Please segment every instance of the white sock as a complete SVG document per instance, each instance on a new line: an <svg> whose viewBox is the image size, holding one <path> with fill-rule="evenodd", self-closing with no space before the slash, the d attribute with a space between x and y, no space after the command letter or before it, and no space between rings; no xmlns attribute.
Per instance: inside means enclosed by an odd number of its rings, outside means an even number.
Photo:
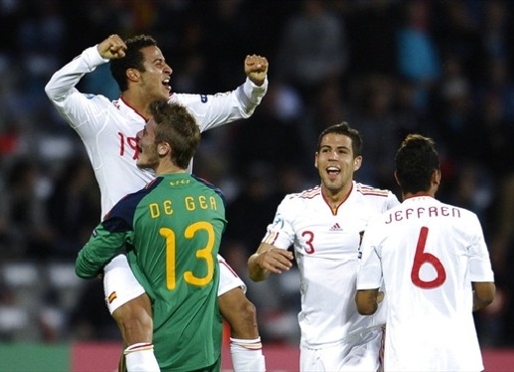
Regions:
<svg viewBox="0 0 514 372"><path fill-rule="evenodd" d="M240 339L230 338L230 347L232 363L234 372L264 372L266 371L264 355L262 353L262 345L260 337L256 339Z"/></svg>
<svg viewBox="0 0 514 372"><path fill-rule="evenodd" d="M159 372L160 370L159 366L155 357L153 350L153 343L137 343L128 347L124 350L127 372Z"/></svg>

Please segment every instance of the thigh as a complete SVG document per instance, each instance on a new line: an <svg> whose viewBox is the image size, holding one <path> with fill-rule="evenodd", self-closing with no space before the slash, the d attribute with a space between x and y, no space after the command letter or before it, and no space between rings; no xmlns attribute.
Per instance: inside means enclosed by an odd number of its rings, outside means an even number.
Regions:
<svg viewBox="0 0 514 372"><path fill-rule="evenodd" d="M137 297L146 292L137 280L131 270L125 255L117 255L104 269L104 275L103 279L104 287L104 291L106 304L111 314L120 306Z"/></svg>

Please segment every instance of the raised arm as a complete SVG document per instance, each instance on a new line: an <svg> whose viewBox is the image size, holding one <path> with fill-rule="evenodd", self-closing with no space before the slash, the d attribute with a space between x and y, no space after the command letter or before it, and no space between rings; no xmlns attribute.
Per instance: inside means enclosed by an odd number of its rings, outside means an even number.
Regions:
<svg viewBox="0 0 514 372"><path fill-rule="evenodd" d="M256 282L265 280L271 273L280 274L284 271L288 271L292 266L293 254L286 250L274 247L275 246L265 243L261 243L256 252L248 259L248 270L250 279Z"/></svg>
<svg viewBox="0 0 514 372"><path fill-rule="evenodd" d="M87 48L78 56L53 74L53 75L45 87L45 93L57 109L62 116L74 126L78 125L82 121L87 119L80 114L86 112L92 97L82 94L76 89L76 85L85 74L93 72L98 66L108 62L110 59L123 57L125 45L119 36L112 35L97 45ZM92 113L96 112L96 107L91 109Z"/></svg>
<svg viewBox="0 0 514 372"><path fill-rule="evenodd" d="M244 61L244 70L247 77L244 83L231 91L213 94L186 94L176 93L171 96L171 101L176 101L188 107L195 115L202 131L206 130L238 120L250 117L261 102L267 91L268 85L267 75L268 67L268 62L266 58L258 55L248 55Z"/></svg>

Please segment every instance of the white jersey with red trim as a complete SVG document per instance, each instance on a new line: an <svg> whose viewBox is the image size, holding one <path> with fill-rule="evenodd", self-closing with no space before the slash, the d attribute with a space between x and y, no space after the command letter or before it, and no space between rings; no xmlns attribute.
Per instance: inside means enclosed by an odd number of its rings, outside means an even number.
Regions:
<svg viewBox="0 0 514 372"><path fill-rule="evenodd" d="M79 56L55 73L45 88L46 93L59 112L79 135L85 146L101 191L102 217L125 195L140 189L155 176L151 173L139 170L136 165L137 152L136 143L136 133L145 126L145 119L120 99L112 101L103 95L83 94L74 87L84 75L95 70L97 66L109 62L102 58L95 46L85 50ZM177 102L187 107L195 116L202 131L240 119L249 118L266 93L268 82L259 87L247 79L244 84L232 91L213 95L187 94L172 94L169 102Z"/></svg>
<svg viewBox="0 0 514 372"><path fill-rule="evenodd" d="M386 318L380 311L376 316L365 317L358 314L355 303L355 283L361 235L370 219L399 204L398 200L394 194L387 190L381 190L355 182L348 197L334 212L322 195L320 186L298 193L287 195L278 207L273 223L268 226L263 242L273 245L278 248L287 249L293 245L301 277L301 310L299 314L299 323L301 330L301 345L312 348L335 345L345 342L350 342L352 333L383 324Z"/></svg>
<svg viewBox="0 0 514 372"><path fill-rule="evenodd" d="M431 197L425 196L410 198L370 223L364 235L361 249L363 254L357 281L357 289L376 289L383 281L388 302L387 326L385 348L385 371L480 371L484 369L472 314L472 282L493 282L494 278L486 244L478 217L470 211L442 203Z"/></svg>

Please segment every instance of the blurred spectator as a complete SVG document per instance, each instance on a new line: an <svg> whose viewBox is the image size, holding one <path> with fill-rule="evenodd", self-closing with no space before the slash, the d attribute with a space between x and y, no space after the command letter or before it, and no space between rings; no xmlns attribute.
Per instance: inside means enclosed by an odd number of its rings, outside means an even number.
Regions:
<svg viewBox="0 0 514 372"><path fill-rule="evenodd" d="M414 84L416 91L416 105L418 110L426 110L428 107L429 95L433 85L440 76L441 63L437 46L431 33L430 24L432 6L433 2L421 0L407 0L404 7L404 18L402 24L396 32L397 38L397 68L401 77L410 79Z"/></svg>
<svg viewBox="0 0 514 372"><path fill-rule="evenodd" d="M2 212L7 225L6 230L6 249L2 250L2 259L20 259L24 258L39 259L47 258L51 250L53 236L48 226L44 205L47 189L45 182L36 164L28 159L21 159L11 165L6 184L6 188L10 193L3 196L3 205Z"/></svg>
<svg viewBox="0 0 514 372"><path fill-rule="evenodd" d="M81 156L69 158L64 166L60 174L56 179L54 187L47 201L47 212L49 220L49 224L53 230L55 235L51 254L52 258L68 260L73 263L78 252L87 241L101 217L100 201L99 191L89 162Z"/></svg>
<svg viewBox="0 0 514 372"><path fill-rule="evenodd" d="M276 67L278 80L291 84L297 89L305 105L310 103L311 95L316 95L321 85L330 79L341 80L348 64L348 50L344 25L341 15L330 10L325 0L302 0L300 10L288 19L277 49L277 58Z"/></svg>

